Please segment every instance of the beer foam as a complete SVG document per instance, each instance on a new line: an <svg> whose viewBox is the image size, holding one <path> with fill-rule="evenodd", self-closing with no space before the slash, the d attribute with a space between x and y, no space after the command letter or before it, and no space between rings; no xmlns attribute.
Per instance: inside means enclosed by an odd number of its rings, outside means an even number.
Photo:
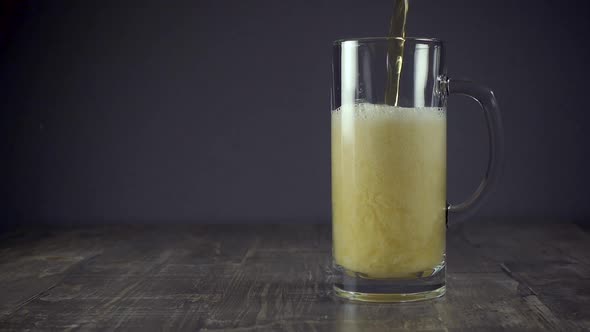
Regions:
<svg viewBox="0 0 590 332"><path fill-rule="evenodd" d="M442 107L418 107L414 108L408 107L400 107L381 104L359 103L360 104L348 105L344 105L332 111L332 116L340 116L347 117L349 113L355 118L380 120L391 119L399 120L403 119L418 120L422 119L426 120L435 119L446 119L446 109Z"/></svg>
<svg viewBox="0 0 590 332"><path fill-rule="evenodd" d="M332 111L332 119L340 123L342 137L346 139L352 139L356 122L376 123L394 123L413 125L431 123L437 123L441 121L446 121L446 109L441 107L418 107L414 108L408 107L401 107L381 104L360 103L352 105L344 105Z"/></svg>

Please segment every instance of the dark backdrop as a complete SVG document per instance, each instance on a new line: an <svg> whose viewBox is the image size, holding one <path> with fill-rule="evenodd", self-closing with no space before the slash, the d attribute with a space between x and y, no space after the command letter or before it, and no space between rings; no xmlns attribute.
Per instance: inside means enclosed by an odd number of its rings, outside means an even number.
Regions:
<svg viewBox="0 0 590 332"><path fill-rule="evenodd" d="M2 219L5 223L31 221L58 222L185 222L329 222L330 212L329 92L330 82L331 41L342 37L381 36L387 31L391 5L389 1L267 1L209 1L142 1L132 6L130 1L9 1L4 4L1 51ZM590 174L588 108L590 14L584 1L533 1L411 0L409 35L441 38L447 42L448 68L452 77L472 79L494 88L502 108L506 141L505 171L502 182L477 216L554 220L582 220L590 216ZM462 97L452 97L449 104L449 199L457 201L474 189L483 171L486 155L485 127L476 103Z"/></svg>

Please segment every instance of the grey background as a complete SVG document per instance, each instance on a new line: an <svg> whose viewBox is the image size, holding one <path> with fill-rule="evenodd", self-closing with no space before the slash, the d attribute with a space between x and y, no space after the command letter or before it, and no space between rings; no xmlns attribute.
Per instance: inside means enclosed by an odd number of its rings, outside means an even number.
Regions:
<svg viewBox="0 0 590 332"><path fill-rule="evenodd" d="M159 1L91 3L86 1L20 2L2 42L0 104L2 115L2 222L306 222L330 222L329 104L331 41L343 37L380 36L387 32L392 4L388 1L241 1ZM581 1L531 1L411 0L409 35L441 38L447 42L448 68L452 77L473 79L493 88L502 107L506 142L504 179L477 216L543 220L585 220L590 216L588 126L589 29L587 4ZM463 97L452 97L449 103L449 200L456 201L467 196L480 180L486 157L485 126L475 103Z"/></svg>

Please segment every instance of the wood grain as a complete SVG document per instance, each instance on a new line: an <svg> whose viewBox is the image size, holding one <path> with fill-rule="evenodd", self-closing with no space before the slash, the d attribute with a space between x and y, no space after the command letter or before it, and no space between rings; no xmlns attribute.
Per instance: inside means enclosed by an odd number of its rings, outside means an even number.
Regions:
<svg viewBox="0 0 590 332"><path fill-rule="evenodd" d="M191 225L144 226L138 225L23 230L0 238L0 331L34 330L241 331L393 331L400 330L443 331L537 331L541 330L578 331L590 330L590 235L573 224L537 224L467 223L448 233L448 294L442 299L410 304L356 304L333 298L330 289L330 225Z"/></svg>

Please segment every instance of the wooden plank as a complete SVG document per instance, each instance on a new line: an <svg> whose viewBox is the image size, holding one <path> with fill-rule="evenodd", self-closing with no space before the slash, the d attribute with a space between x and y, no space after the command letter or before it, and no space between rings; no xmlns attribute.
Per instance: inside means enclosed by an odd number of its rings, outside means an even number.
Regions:
<svg viewBox="0 0 590 332"><path fill-rule="evenodd" d="M41 330L98 329L130 331L173 330L236 331L375 331L420 330L424 331L519 330L527 331L554 330L574 331L588 329L588 314L586 261L589 253L569 252L586 248L586 238L573 228L531 230L522 225L473 224L455 229L448 236L449 273L448 278L448 295L441 299L413 304L356 304L334 298L330 289L330 225L280 226L276 225L116 226L56 231L26 241L21 238L0 250L0 280L11 281L0 288L19 301L1 299L6 312L0 319L0 330ZM29 263L31 257L50 254L70 263ZM34 287L43 271L54 271L51 285L40 284L38 289ZM538 240L523 240L533 232ZM33 287L32 298L26 287Z"/></svg>
<svg viewBox="0 0 590 332"><path fill-rule="evenodd" d="M31 303L31 307L43 314L31 320L26 310L22 316L14 315L13 320L19 328L59 329L76 326L93 329L140 329L144 326L154 326L182 324L189 328L199 323L199 315L190 316L198 312L204 303L209 303L219 297L215 282L225 274L229 276L242 259L248 249L255 240L247 236L237 237L227 231L227 239L221 239L219 231L205 226L191 229L182 226L157 229L146 227L130 226L110 233L109 238L115 238L101 255L79 264L66 275L60 284ZM192 273L180 276L169 273L184 265L193 266ZM179 307L183 307L183 314L179 316ZM80 240L73 238L72 243ZM59 307L57 312L51 311Z"/></svg>
<svg viewBox="0 0 590 332"><path fill-rule="evenodd" d="M487 223L466 225L462 230L467 241L477 248L483 257L498 262L506 274L518 281L521 289L530 292L558 318L576 328L590 330L590 235L580 229L577 225L568 223L534 224L529 223L516 225Z"/></svg>
<svg viewBox="0 0 590 332"><path fill-rule="evenodd" d="M69 238L83 236L82 232L73 237L71 234L52 231L44 229L36 229L25 232L17 232L3 237L0 253L0 322L4 316L8 316L31 301L36 299L47 291L58 285L67 271L80 262L101 253L104 242L88 241L81 243L70 243Z"/></svg>

